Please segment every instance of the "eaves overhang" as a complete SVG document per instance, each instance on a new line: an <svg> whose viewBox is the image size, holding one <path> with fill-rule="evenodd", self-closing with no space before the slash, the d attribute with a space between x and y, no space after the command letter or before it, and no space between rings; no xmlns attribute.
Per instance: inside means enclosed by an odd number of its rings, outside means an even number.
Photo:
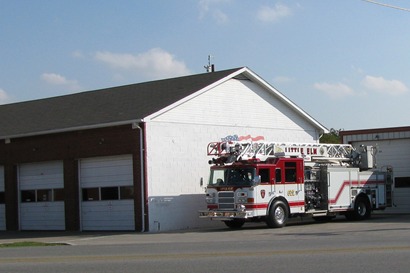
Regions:
<svg viewBox="0 0 410 273"><path fill-rule="evenodd" d="M29 137L45 135L71 132L83 130L97 129L111 127L120 126L129 124L134 127L133 128L143 121L143 119L134 119L130 120L105 123L103 123L90 125L86 125L73 127L62 128L58 129L47 130L32 132L28 132L19 134L9 135L0 135L0 139L3 140L8 140L12 139Z"/></svg>

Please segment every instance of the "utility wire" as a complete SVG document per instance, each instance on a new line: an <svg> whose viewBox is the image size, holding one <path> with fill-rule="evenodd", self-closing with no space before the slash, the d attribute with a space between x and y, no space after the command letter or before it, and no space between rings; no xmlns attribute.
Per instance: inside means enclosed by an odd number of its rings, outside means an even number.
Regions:
<svg viewBox="0 0 410 273"><path fill-rule="evenodd" d="M395 6L391 5L378 2L370 0L361 0L363 1L371 3L382 6L391 8L404 11L410 12L410 9L406 8L398 7L400 6Z"/></svg>

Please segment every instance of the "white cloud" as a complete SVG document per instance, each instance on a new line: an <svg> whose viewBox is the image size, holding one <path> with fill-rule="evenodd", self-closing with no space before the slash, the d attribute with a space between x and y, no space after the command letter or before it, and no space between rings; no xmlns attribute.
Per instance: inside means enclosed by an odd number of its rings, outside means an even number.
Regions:
<svg viewBox="0 0 410 273"><path fill-rule="evenodd" d="M10 98L6 91L0 88L0 104L3 104L8 102Z"/></svg>
<svg viewBox="0 0 410 273"><path fill-rule="evenodd" d="M77 81L75 80L69 80L65 78L65 77L55 73L44 73L41 75L41 79L45 82L52 85L56 85L68 87L71 90L76 90L80 89L80 86L79 86Z"/></svg>
<svg viewBox="0 0 410 273"><path fill-rule="evenodd" d="M283 18L290 16L292 13L290 8L284 5L277 3L275 6L271 7L272 6L267 6L261 7L257 13L257 17L260 21L267 22L275 22Z"/></svg>
<svg viewBox="0 0 410 273"><path fill-rule="evenodd" d="M200 13L199 15L199 19L204 19L209 13L212 17L212 18L216 20L216 22L220 23L224 23L228 21L229 20L228 15L221 10L214 7L228 2L231 2L231 0L200 0L199 3L199 9Z"/></svg>
<svg viewBox="0 0 410 273"><path fill-rule="evenodd" d="M377 77L366 75L362 82L362 83L367 89L386 94L391 95L398 95L402 94L407 93L409 89L408 89L406 85L400 81L396 80L387 80L382 77Z"/></svg>
<svg viewBox="0 0 410 273"><path fill-rule="evenodd" d="M355 93L353 89L346 85L342 83L334 83L336 84L329 83L323 82L325 83L316 83L314 84L314 88L324 93L333 99L343 98L343 97L355 95Z"/></svg>
<svg viewBox="0 0 410 273"><path fill-rule="evenodd" d="M67 84L68 82L65 77L62 76L58 74L52 73L43 73L41 76L42 79L46 82L50 84L61 85Z"/></svg>
<svg viewBox="0 0 410 273"><path fill-rule="evenodd" d="M174 55L160 48L155 48L146 52L136 55L124 53L114 53L105 51L101 52L97 52L94 56L96 60L100 61L108 65L114 69L122 69L122 70L134 72L152 79L171 77L186 75L191 73L184 62L177 60Z"/></svg>

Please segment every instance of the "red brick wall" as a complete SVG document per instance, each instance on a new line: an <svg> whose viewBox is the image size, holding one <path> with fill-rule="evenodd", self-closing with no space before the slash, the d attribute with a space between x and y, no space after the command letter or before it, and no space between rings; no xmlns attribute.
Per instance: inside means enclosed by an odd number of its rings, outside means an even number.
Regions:
<svg viewBox="0 0 410 273"><path fill-rule="evenodd" d="M141 189L141 169L139 129L134 129L129 125L77 131L13 139L7 144L2 140L0 144L0 165L5 166L5 192L6 214L6 224L7 230L18 230L18 207L17 168L18 164L25 163L45 161L60 160L64 161L64 173L66 230L79 230L80 228L78 165L78 160L83 158L127 154L132 154L134 161L134 186L136 194L135 199L135 208L136 230L142 230L141 211L141 194L138 189Z"/></svg>

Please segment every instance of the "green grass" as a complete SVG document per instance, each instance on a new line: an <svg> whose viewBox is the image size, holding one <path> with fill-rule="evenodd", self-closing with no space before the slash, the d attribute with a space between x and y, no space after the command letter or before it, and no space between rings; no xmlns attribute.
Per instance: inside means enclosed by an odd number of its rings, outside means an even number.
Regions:
<svg viewBox="0 0 410 273"><path fill-rule="evenodd" d="M0 244L0 248L17 247L33 247L48 246L52 246L67 245L63 243L49 243L37 242L24 241L20 242L6 243Z"/></svg>

